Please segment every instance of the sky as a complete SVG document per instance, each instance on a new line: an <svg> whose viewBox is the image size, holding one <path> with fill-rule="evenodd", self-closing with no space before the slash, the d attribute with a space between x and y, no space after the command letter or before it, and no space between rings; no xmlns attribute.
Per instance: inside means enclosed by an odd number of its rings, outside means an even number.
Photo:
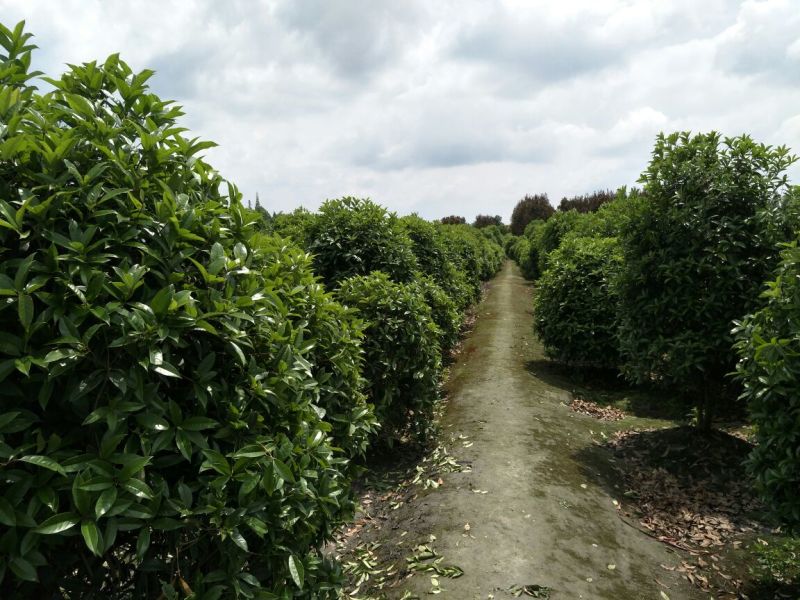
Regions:
<svg viewBox="0 0 800 600"><path fill-rule="evenodd" d="M252 201L257 194L268 211L289 211L301 205L313 210L326 199L346 196L368 197L400 214L415 212L430 220L455 213L472 220L476 214L500 214L507 223L515 203L526 194L547 193L555 206L562 197L633 185L647 165L656 134L678 130L718 131L725 135L751 134L758 142L788 146L800 153L800 2L796 0L435 0L136 0L0 0L0 18L7 27L25 19L38 47L33 67L57 77L69 64L101 59L116 51L135 69L154 68L151 88L163 98L176 100L187 111L181 122L196 135L219 143L205 158ZM800 184L800 165L793 166L789 178Z"/></svg>

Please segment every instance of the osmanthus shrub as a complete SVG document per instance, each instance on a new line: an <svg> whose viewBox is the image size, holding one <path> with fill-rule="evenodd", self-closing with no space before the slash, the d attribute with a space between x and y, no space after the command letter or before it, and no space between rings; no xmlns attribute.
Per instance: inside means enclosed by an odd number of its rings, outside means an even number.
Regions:
<svg viewBox="0 0 800 600"><path fill-rule="evenodd" d="M70 68L45 95L29 85L30 46L21 26L12 31L0 27L0 259L0 524L0 595L4 598L135 598L334 597L338 572L316 550L352 511L347 459L361 448L374 421L359 389L359 326L314 283L305 254L274 240L251 244L252 231L235 187L221 194L222 179L197 155L210 144L186 138L176 122L181 110L147 91L149 72L135 73L117 57Z"/></svg>
<svg viewBox="0 0 800 600"><path fill-rule="evenodd" d="M574 238L565 240L558 249L551 253L549 268L539 279L534 300L534 326L548 356L567 363L615 368L619 362L617 331L617 306L618 298L615 284L622 262L618 241L614 238Z"/></svg>
<svg viewBox="0 0 800 600"><path fill-rule="evenodd" d="M736 373L743 386L743 397L748 403L752 420L756 427L757 443L750 458L749 466L756 479L758 489L772 508L777 517L796 531L800 530L800 403L800 249L795 241L783 250L779 267L762 295L765 305L738 323L734 331L736 339L735 348L739 357Z"/></svg>
<svg viewBox="0 0 800 600"><path fill-rule="evenodd" d="M440 227L415 215L410 215L400 218L402 225L412 243L412 251L416 258L418 264L419 272L426 275L442 288L455 303L459 311L465 311L474 300L471 294L471 289L466 273L458 269L450 258L446 244L446 240Z"/></svg>
<svg viewBox="0 0 800 600"><path fill-rule="evenodd" d="M503 259L503 248L483 236L478 229L468 225L442 225L437 226L443 237L448 256L457 269L465 274L470 290L470 305L480 298L481 282L489 279L499 270Z"/></svg>
<svg viewBox="0 0 800 600"><path fill-rule="evenodd" d="M563 212L556 212L529 238L534 246L537 261L536 270L540 276L549 268L549 254L558 248L563 238L569 234L583 220L592 218L592 214L580 213L574 209Z"/></svg>
<svg viewBox="0 0 800 600"><path fill-rule="evenodd" d="M786 148L757 144L748 136L722 139L717 133L659 135L648 167L641 177L644 200L624 223L619 238L625 255L620 280L620 341L626 376L636 382L649 382L671 387L696 399L701 426L708 427L726 375L733 370L735 362L731 333L731 322L756 308L762 283L777 264L777 243L786 240L787 167L795 161Z"/></svg>
<svg viewBox="0 0 800 600"><path fill-rule="evenodd" d="M433 411L439 396L439 380L441 369L440 333L424 296L416 283L406 284L394 282L383 272L374 272L369 275L353 277L342 282L337 292L338 299L346 306L356 308L364 321L364 359L363 370L368 398L375 408L375 414L381 426L381 440L386 446L406 436L423 441L431 431Z"/></svg>
<svg viewBox="0 0 800 600"><path fill-rule="evenodd" d="M290 308L296 319L305 321L305 333L308 350L306 356L318 386L319 397L316 403L324 412L324 418L332 427L329 434L335 447L352 458L363 455L377 426L371 406L367 404L363 389L365 382L361 374L363 330L359 315L334 300L332 293L326 292L312 271L310 255L278 236L257 233L250 238L249 245L259 256L264 276L274 288L288 295L281 298Z"/></svg>
<svg viewBox="0 0 800 600"><path fill-rule="evenodd" d="M377 270L383 271L396 282L407 282L412 279L418 266L412 250L412 245L397 216L369 200L347 197L324 202L315 218L305 227L306 249L314 255L314 271L330 286L334 286L343 280L355 275L365 275Z"/></svg>
<svg viewBox="0 0 800 600"><path fill-rule="evenodd" d="M317 217L316 213L312 213L306 209L301 207L289 213L278 213L271 217L267 224L266 231L289 239L293 242L301 247L305 247L309 244L308 235L311 227Z"/></svg>
<svg viewBox="0 0 800 600"><path fill-rule="evenodd" d="M459 340L462 325L464 321L463 314L456 303L447 293L444 288L435 282L430 276L420 275L414 282L430 309L433 322L438 326L440 335L439 339L441 350L445 352L453 349Z"/></svg>

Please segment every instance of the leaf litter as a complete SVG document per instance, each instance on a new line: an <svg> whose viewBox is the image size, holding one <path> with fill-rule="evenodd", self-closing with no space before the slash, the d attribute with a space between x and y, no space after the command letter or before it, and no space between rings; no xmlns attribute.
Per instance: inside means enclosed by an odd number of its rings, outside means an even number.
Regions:
<svg viewBox="0 0 800 600"><path fill-rule="evenodd" d="M603 445L613 451L612 463L621 476L626 488L624 505L614 501L622 519L635 518L645 533L687 554L687 559L674 566L662 565L664 569L680 573L694 585L718 599L747 598L742 592L742 581L727 571L720 555L728 549L740 546L746 538L768 527L756 517L763 507L753 491L752 483L742 464L751 447L741 439L718 432L703 434L688 426L670 429L617 432Z"/></svg>
<svg viewBox="0 0 800 600"><path fill-rule="evenodd" d="M618 421L623 419L626 415L622 410L609 406L602 406L577 396L574 396L568 406L574 412L587 415L603 421Z"/></svg>
<svg viewBox="0 0 800 600"><path fill-rule="evenodd" d="M409 468L386 472L383 477L375 477L374 472L364 481L356 518L351 525L338 534L330 550L341 560L346 580L342 598L350 600L381 600L388 591L413 575L428 574L431 578L430 595L446 592L440 580L460 577L464 572L459 566L447 563L434 547L435 536L431 535L426 544L406 545L408 531L403 531L396 536L394 542L360 541L369 537L367 531L378 532L390 513L414 502L420 489L435 489L444 485L443 474L472 471L468 462L455 460L444 445L440 443ZM465 435L451 437L450 443L471 444ZM410 600L418 596L406 594L402 598ZM468 523L463 530L469 536L470 527ZM413 548L410 555L402 546Z"/></svg>

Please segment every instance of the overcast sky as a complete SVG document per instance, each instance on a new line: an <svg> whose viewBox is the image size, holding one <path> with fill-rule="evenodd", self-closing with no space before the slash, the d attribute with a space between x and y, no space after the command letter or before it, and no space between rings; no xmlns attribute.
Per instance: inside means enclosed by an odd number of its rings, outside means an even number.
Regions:
<svg viewBox="0 0 800 600"><path fill-rule="evenodd" d="M176 100L186 108L184 123L194 134L219 143L206 158L252 200L257 192L267 209L316 208L322 200L346 195L367 196L403 214L415 211L429 219L457 213L471 219L478 213L500 214L507 220L515 203L527 193L547 193L556 206L561 197L634 183L645 166L658 131L717 129L728 136L748 132L758 141L800 149L800 0L665 0L273 0L136 0L0 0L0 19L9 26L24 18L39 47L33 65L51 76L61 73L64 64L100 59L116 51L136 69L155 68L152 87L160 96ZM794 167L791 178L800 184L800 167Z"/></svg>

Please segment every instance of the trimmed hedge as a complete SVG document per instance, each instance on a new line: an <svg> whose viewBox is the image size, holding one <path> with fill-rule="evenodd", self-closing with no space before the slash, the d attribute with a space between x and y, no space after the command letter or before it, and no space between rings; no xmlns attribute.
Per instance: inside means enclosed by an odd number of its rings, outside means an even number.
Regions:
<svg viewBox="0 0 800 600"><path fill-rule="evenodd" d="M441 373L440 331L434 321L430 309L417 283L405 284L393 282L384 272L374 272L369 275L353 277L342 282L336 294L343 304L357 309L365 323L363 348L365 356L363 372L367 381L366 392L381 426L381 441L388 446L407 436L424 441L431 431L433 411L439 396L439 380Z"/></svg>
<svg viewBox="0 0 800 600"><path fill-rule="evenodd" d="M576 238L567 240L550 255L550 267L539 279L534 300L534 327L548 356L567 363L615 368L619 362L617 331L617 297L615 281L621 267L622 257L616 238Z"/></svg>
<svg viewBox="0 0 800 600"><path fill-rule="evenodd" d="M451 259L440 226L424 220L416 215L412 215L401 218L401 223L412 243L412 251L416 257L420 272L427 276L444 290L456 305L459 311L465 311L474 300L466 273L458 269Z"/></svg>
<svg viewBox="0 0 800 600"><path fill-rule="evenodd" d="M458 305L446 291L443 287L436 283L431 277L423 275L415 280L414 285L416 285L430 309L432 319L439 329L440 337L440 345L443 352L451 350L458 343L464 319Z"/></svg>
<svg viewBox="0 0 800 600"><path fill-rule="evenodd" d="M354 275L365 275L375 271L382 271L396 282L409 282L418 268L411 242L396 215L367 199L346 197L338 200L328 200L321 206L318 215L310 221L305 230L308 250L314 255L314 270L330 287Z"/></svg>

